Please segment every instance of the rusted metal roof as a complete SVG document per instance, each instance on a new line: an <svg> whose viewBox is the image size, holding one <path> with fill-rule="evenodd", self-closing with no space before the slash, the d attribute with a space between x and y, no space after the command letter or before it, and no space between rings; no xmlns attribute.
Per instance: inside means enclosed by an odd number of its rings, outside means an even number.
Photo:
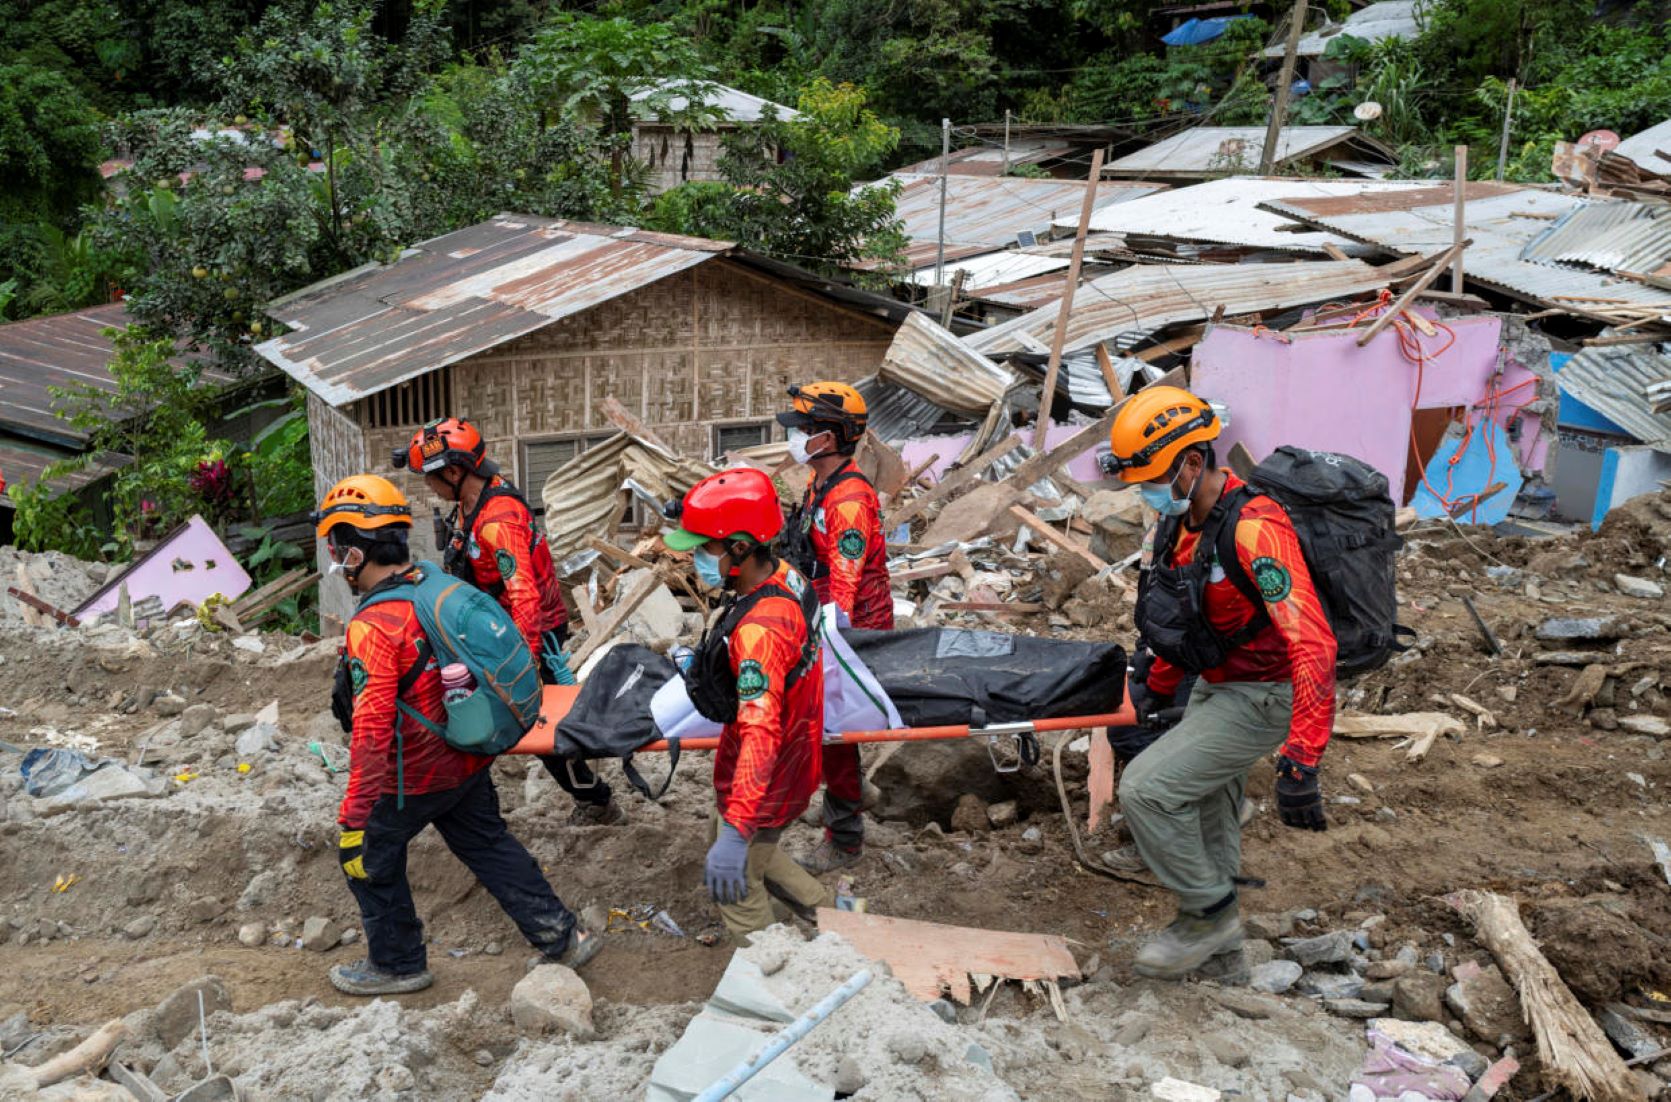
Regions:
<svg viewBox="0 0 1671 1102"><path fill-rule="evenodd" d="M1197 178L1219 172L1253 169L1260 164L1265 134L1265 127L1201 127L1189 129L1110 163L1103 169L1105 175L1146 179ZM1280 131L1276 166L1332 151L1337 158L1350 151L1350 160L1392 164L1398 159L1386 146L1349 126L1289 126Z"/></svg>
<svg viewBox="0 0 1671 1102"><path fill-rule="evenodd" d="M1671 294L1628 279L1588 271L1550 266L1522 259L1522 251L1553 222L1587 203L1582 197L1517 185L1471 182L1465 194L1465 234L1473 240L1464 257L1464 276L1485 286L1543 306L1582 313L1585 300L1646 305L1664 303ZM1263 204L1266 208L1318 228L1404 255L1434 255L1453 243L1454 209L1450 185L1419 190L1352 197L1273 200Z"/></svg>
<svg viewBox="0 0 1671 1102"><path fill-rule="evenodd" d="M947 175L999 177L1003 174L1006 155L1002 146L982 144L951 151L946 158ZM1072 156L1073 146L1053 138L1017 138L1009 144L1008 165L1039 164ZM939 175L942 158L935 156L895 170L897 175Z"/></svg>
<svg viewBox="0 0 1671 1102"><path fill-rule="evenodd" d="M50 465L74 457L74 452L54 449L29 440L4 437L0 439L0 468L7 485L6 491L0 494L0 506L15 507L10 495L12 488L35 485ZM80 470L54 478L47 483L49 489L57 493L78 489L95 481L126 463L126 458L105 452Z"/></svg>
<svg viewBox="0 0 1671 1102"><path fill-rule="evenodd" d="M270 305L267 312L293 330L258 346L259 353L335 408L450 364L732 251L732 243L504 213L490 220L419 244L392 265L368 265L314 285Z"/></svg>
<svg viewBox="0 0 1671 1102"><path fill-rule="evenodd" d="M879 373L881 379L907 388L947 409L968 414L984 414L1016 380L1010 372L971 350L948 331L922 315L914 314L900 327L884 357Z"/></svg>
<svg viewBox="0 0 1671 1102"><path fill-rule="evenodd" d="M1531 240L1521 251L1521 259L1552 266L1572 266L1615 272L1648 275L1671 275L1671 209L1659 204L1632 202L1603 202L1576 207Z"/></svg>
<svg viewBox="0 0 1671 1102"><path fill-rule="evenodd" d="M1671 413L1653 413L1654 402L1647 392L1649 388L1671 383L1671 357L1657 346L1586 347L1569 360L1556 377L1560 388L1599 412L1642 442L1652 444L1671 442Z"/></svg>
<svg viewBox="0 0 1671 1102"><path fill-rule="evenodd" d="M108 368L114 349L106 329L125 330L132 322L123 304L118 303L0 325L0 423L16 434L78 449L88 437L53 413L60 406L50 389L87 385L112 394L117 388ZM218 384L231 381L232 375L205 370L203 381Z"/></svg>
<svg viewBox="0 0 1671 1102"><path fill-rule="evenodd" d="M1221 305L1229 315L1280 311L1303 305L1378 291L1389 281L1374 268L1358 259L1335 262L1306 262L1218 266L1137 265L1083 284L1075 292L1064 350L1070 352L1106 341L1122 349L1167 325L1210 318ZM1046 351L1052 339L1060 305L1054 302L964 339L969 348L990 355L1019 351Z"/></svg>

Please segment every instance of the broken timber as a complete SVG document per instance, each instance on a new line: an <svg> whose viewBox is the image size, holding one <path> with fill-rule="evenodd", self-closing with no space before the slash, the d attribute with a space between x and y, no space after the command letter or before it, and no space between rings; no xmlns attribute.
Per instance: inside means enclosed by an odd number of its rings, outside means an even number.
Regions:
<svg viewBox="0 0 1671 1102"><path fill-rule="evenodd" d="M1472 244L1472 239L1463 239L1445 250L1433 259L1429 268L1384 311L1373 322L1357 339L1357 346L1363 347L1405 310L1414 300L1444 273L1468 246Z"/></svg>
<svg viewBox="0 0 1671 1102"><path fill-rule="evenodd" d="M1084 546L1066 537L1051 525L1019 505L1012 505L1008 511L1018 521L1052 545L1079 557L1089 564L1095 570L1103 570L1108 564Z"/></svg>
<svg viewBox="0 0 1671 1102"><path fill-rule="evenodd" d="M588 658L621 627L637 608L663 583L658 574L654 572L642 577L638 586L610 609L597 630L589 631L587 640L570 657L571 668L578 671Z"/></svg>
<svg viewBox="0 0 1671 1102"><path fill-rule="evenodd" d="M931 503L948 497L974 482L992 463L1022 444L1020 436L1011 436L980 455L964 466L948 473L933 487L887 516L883 523L884 531L891 531L918 515Z"/></svg>

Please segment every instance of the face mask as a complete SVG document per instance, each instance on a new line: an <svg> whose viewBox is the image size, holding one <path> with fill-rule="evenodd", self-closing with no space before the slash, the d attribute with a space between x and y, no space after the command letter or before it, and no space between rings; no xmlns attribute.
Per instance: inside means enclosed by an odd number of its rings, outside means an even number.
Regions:
<svg viewBox="0 0 1671 1102"><path fill-rule="evenodd" d="M1163 517L1173 517L1182 515L1189 509L1190 501L1189 496L1179 497L1174 495L1177 479L1181 472L1170 482L1162 487L1151 484L1142 484L1138 488L1143 501Z"/></svg>
<svg viewBox="0 0 1671 1102"><path fill-rule="evenodd" d="M724 580L720 572L719 557L702 548L696 548L693 553L693 564L698 577L708 588L721 589L724 585Z"/></svg>
<svg viewBox="0 0 1671 1102"><path fill-rule="evenodd" d="M806 464L813 458L809 451L808 446L811 437L801 429L795 428L789 430L787 436L787 443L790 456L799 464Z"/></svg>

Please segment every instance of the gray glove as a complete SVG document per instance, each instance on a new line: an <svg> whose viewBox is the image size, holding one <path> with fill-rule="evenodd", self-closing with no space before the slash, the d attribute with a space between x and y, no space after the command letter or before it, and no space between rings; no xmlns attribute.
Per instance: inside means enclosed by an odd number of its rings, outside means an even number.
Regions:
<svg viewBox="0 0 1671 1102"><path fill-rule="evenodd" d="M719 903L738 903L747 896L746 869L748 843L736 828L727 822L722 822L716 839L708 851L705 864L705 884L712 898Z"/></svg>

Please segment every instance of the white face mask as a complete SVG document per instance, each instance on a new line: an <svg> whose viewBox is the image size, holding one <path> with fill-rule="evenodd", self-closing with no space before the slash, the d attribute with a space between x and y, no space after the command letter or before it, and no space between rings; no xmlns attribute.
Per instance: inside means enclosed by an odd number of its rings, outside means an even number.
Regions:
<svg viewBox="0 0 1671 1102"><path fill-rule="evenodd" d="M810 437L807 433L798 428L790 428L787 434L787 445L790 456L799 464L807 464L811 458L808 448Z"/></svg>

